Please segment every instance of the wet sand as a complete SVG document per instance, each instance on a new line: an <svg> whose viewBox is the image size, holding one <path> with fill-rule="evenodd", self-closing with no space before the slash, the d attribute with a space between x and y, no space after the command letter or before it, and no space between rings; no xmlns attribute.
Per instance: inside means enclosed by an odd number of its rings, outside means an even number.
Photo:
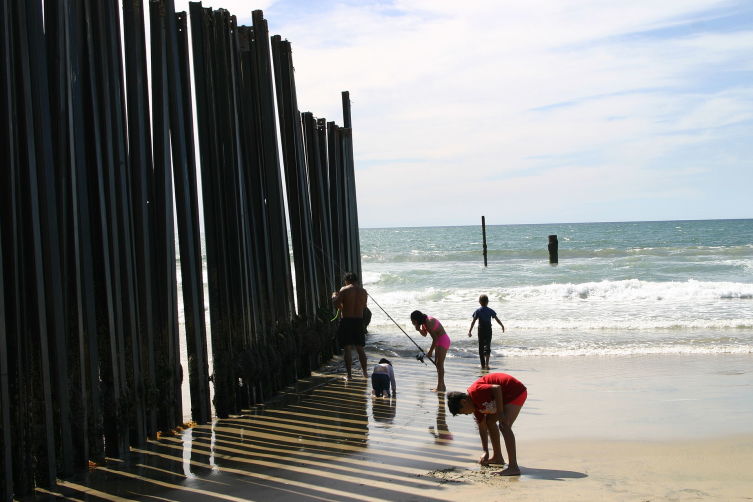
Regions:
<svg viewBox="0 0 753 502"><path fill-rule="evenodd" d="M62 483L51 494L79 500L466 500L753 500L753 355L699 356L543 358L499 358L492 361L492 370L511 373L528 385L529 397L515 426L522 477L502 478L493 474L500 469L475 464L481 452L473 419L469 416L449 416L442 396L429 391L437 383L434 369L407 358L393 358L398 388L396 398L372 398L369 383L362 378L345 383L334 366L286 390L274 401L236 417L189 429L181 436L151 441L145 450L134 450L129 463L112 460L80 479ZM449 359L447 363L448 390L462 390L481 374L474 360Z"/></svg>

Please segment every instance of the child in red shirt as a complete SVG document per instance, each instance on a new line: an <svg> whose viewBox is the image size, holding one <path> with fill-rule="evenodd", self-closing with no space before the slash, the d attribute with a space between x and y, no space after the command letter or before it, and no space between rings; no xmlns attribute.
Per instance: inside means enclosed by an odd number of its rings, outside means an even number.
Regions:
<svg viewBox="0 0 753 502"><path fill-rule="evenodd" d="M512 427L527 397L527 388L519 381L506 373L491 373L476 380L465 392L448 392L447 397L448 410L454 415L461 414L474 414L478 425L482 447L484 454L478 462L483 465L494 464L503 464L504 460L502 455L499 434L497 430L497 424L504 438L509 460L508 467L499 473L500 475L511 476L521 475L517 460L515 438ZM489 459L488 442L490 438L493 450L493 456Z"/></svg>

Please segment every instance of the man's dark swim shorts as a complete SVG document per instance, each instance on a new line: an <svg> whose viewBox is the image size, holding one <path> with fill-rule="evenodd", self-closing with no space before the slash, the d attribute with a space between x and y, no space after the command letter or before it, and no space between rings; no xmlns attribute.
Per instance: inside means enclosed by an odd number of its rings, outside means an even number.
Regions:
<svg viewBox="0 0 753 502"><path fill-rule="evenodd" d="M341 318L337 333L338 341L341 346L353 345L364 346L365 344L365 334L363 318Z"/></svg>

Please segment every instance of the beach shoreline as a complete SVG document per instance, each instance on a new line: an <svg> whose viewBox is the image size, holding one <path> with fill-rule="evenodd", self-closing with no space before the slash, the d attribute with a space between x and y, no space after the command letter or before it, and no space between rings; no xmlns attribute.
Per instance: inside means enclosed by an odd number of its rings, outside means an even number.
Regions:
<svg viewBox="0 0 753 502"><path fill-rule="evenodd" d="M493 358L492 371L510 372L529 387L529 398L515 426L522 477L509 479L492 475L496 468L482 468L476 463L481 451L472 417L449 415L441 395L429 392L435 381L434 367L407 358L393 359L399 392L391 399L371 397L369 383L361 377L349 382L343 381L341 358L262 405L234 417L184 431L183 435L151 441L146 449L133 451L130 462L109 461L82 479L62 483L56 491L70 498L153 500L189 500L211 498L222 500L569 500L750 500L753 488L753 406L751 402L753 355L716 356L541 358ZM446 378L448 389L462 390L482 373L469 358L448 361ZM381 355L369 353L370 365Z"/></svg>

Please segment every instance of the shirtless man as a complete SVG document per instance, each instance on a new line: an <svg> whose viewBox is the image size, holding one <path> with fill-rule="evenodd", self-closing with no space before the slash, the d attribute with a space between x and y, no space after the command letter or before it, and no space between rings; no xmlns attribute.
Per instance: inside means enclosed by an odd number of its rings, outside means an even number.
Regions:
<svg viewBox="0 0 753 502"><path fill-rule="evenodd" d="M352 379L352 355L351 351L354 346L358 354L364 379L368 377L366 355L364 351L365 339L365 333L363 317L367 302L367 292L359 285L357 276L352 272L347 272L344 276L345 285L337 292L332 292L332 300L336 308L341 310L341 318L337 334L339 343L344 349L344 357L348 380Z"/></svg>

